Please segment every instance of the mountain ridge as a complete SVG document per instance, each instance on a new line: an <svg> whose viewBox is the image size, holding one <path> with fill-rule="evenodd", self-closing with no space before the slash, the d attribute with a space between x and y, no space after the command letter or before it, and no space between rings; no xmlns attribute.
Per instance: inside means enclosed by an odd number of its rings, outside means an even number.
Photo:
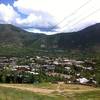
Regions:
<svg viewBox="0 0 100 100"><path fill-rule="evenodd" d="M96 23L98 24L95 24L86 28L82 30L77 32L63 33L53 35L50 37L58 37L59 38L58 41L58 45L57 43L58 47L58 48L69 49L78 49L76 48L82 49L86 49L91 47L92 49L93 46L98 44L100 47L100 38L99 40L100 36L100 33L99 35L100 31L100 23ZM54 38L53 40L55 40Z"/></svg>
<svg viewBox="0 0 100 100"><path fill-rule="evenodd" d="M56 34L52 35L47 35L43 34L33 33L27 32L23 30L22 29L9 24L0 24L0 49L1 47L0 51L2 48L3 47L14 48L18 47L16 48L26 48L24 49L31 48L29 49L33 52L35 50L70 50L74 51L77 50L82 51L86 50L91 51L89 50L94 51L100 51L100 23L97 23L97 24L90 26L82 30L77 32L61 33ZM8 52L12 52L11 50L12 50L11 48L10 51ZM20 53L20 50L19 51Z"/></svg>
<svg viewBox="0 0 100 100"><path fill-rule="evenodd" d="M0 44L3 43L6 45L7 44L8 44L12 45L13 43L19 45L19 46L23 46L27 45L27 44L32 42L40 36L44 35L43 34L39 34L35 33L34 34L30 32L28 32L24 30L21 29L21 28L13 26L14 25L8 24L0 24Z"/></svg>

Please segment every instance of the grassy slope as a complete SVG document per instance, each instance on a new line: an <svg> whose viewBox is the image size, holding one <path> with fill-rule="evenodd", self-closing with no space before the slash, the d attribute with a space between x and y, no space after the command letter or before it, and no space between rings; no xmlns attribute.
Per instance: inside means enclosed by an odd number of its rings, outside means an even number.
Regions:
<svg viewBox="0 0 100 100"><path fill-rule="evenodd" d="M63 88L71 90L71 91L58 92L55 90L56 91L55 92L48 94L38 93L34 93L30 91L27 91L23 90L4 87L0 87L0 100L100 100L100 89L96 88L98 89L90 87L86 87L79 85L80 86L76 85L61 85L60 87L64 86L63 87ZM31 85L23 84L25 85L20 85L22 88L22 86L25 87L29 87L34 89L34 87L39 87L40 89L42 88L46 88L47 90L48 86L50 90L51 88L52 90L55 85L56 87L54 88L55 89L57 88L56 84L53 86L53 84L49 85L51 84L42 83L44 84L35 85ZM83 89L87 91L79 91L81 92L73 91L74 90L76 89L80 90ZM17 86L16 83L15 86ZM91 89L93 90L90 90Z"/></svg>
<svg viewBox="0 0 100 100"><path fill-rule="evenodd" d="M61 100L61 98L64 100L65 100L65 98L61 96L50 96L37 93L30 92L28 91L24 91L15 89L9 88L0 87L0 100Z"/></svg>
<svg viewBox="0 0 100 100"><path fill-rule="evenodd" d="M48 95L50 96L46 95L43 95L38 93L34 93L26 91L17 90L17 89L8 88L0 87L0 100L99 100L100 98L100 91L94 91L82 93L73 94L69 93L65 93L57 95L56 94L54 95Z"/></svg>
<svg viewBox="0 0 100 100"><path fill-rule="evenodd" d="M98 91L92 91L79 94L77 94L74 96L73 97L77 99L75 100L100 100L100 90Z"/></svg>

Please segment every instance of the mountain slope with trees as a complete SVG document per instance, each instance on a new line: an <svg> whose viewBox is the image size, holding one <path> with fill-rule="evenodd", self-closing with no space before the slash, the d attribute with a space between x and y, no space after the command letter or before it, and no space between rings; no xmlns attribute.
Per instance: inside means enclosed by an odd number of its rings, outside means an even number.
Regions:
<svg viewBox="0 0 100 100"><path fill-rule="evenodd" d="M33 33L27 32L19 28L9 24L0 24L0 49L1 53L0 54L4 53L5 54L9 52L10 52L10 54L14 53L12 52L13 50L16 54L17 50L18 52L25 51L24 55L25 54L27 54L27 51L32 53L35 50L40 50L38 51L45 50L59 50L76 51L90 51L90 50L94 52L99 52L100 50L100 23L97 23L97 24L90 26L80 31L76 32L64 33L60 33L53 35L48 35L36 33ZM19 49L20 47L21 49L21 50ZM23 49L24 47L24 50Z"/></svg>

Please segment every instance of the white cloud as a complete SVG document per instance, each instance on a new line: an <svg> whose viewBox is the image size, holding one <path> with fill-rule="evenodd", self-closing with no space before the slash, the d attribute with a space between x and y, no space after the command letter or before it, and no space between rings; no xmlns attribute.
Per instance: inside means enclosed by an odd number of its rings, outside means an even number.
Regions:
<svg viewBox="0 0 100 100"><path fill-rule="evenodd" d="M90 0L89 5L87 2L87 5L82 8L75 14L72 15L74 16L70 16L69 15L78 8L82 5L88 1L89 0L52 0L54 1L48 0L29 0L31 1L27 0L19 0L14 3L14 5L20 12L25 14L28 15L30 14L28 13L34 13L34 11L38 11L36 12L42 11L47 13L53 16L56 21L55 22L59 23L65 16L69 16L68 18L65 18L67 19L58 26L62 28L62 32L63 30L67 31L79 29L81 28L80 25L84 27L88 24L89 24L100 21L100 18L98 17L97 19L97 15L98 16L100 16L100 12L98 13L93 14L95 15L88 16L90 17L84 20L81 20L79 23L74 26L72 25L74 24L79 20L82 18L83 18L88 15L92 12L99 8L100 0ZM63 26L67 25L66 26L66 27ZM78 26L80 28L77 28ZM75 27L76 25L77 27ZM92 22L93 21L95 22Z"/></svg>
<svg viewBox="0 0 100 100"><path fill-rule="evenodd" d="M2 23L6 23L9 24L13 23L16 17L19 17L19 14L15 11L14 10L12 6L8 5L0 4L0 20Z"/></svg>
<svg viewBox="0 0 100 100"><path fill-rule="evenodd" d="M21 18L17 18L16 21L17 24L22 26L24 28L48 28L55 24L54 22L55 22L53 18L53 17L46 13L42 12L33 12L35 13L30 13L27 17L23 19ZM39 13L38 15L36 14Z"/></svg>
<svg viewBox="0 0 100 100"><path fill-rule="evenodd" d="M54 30L58 32L63 31L73 31L78 30L95 23L98 22L100 22L100 13L99 11L91 15L86 18L85 17L94 11L99 8L100 0L90 0L89 4L88 4L82 8L77 12L70 16L69 15L78 8L82 5L88 1L89 0L18 0L14 2L13 7L10 5L8 5L0 4L0 22L3 23L10 23L23 28L26 30L32 31L34 32L38 31L39 32L49 31L50 30L48 28L53 26L60 22L65 16L69 16L59 25L58 31L57 29ZM23 19L22 14L26 15L26 18L24 18ZM13 8L15 8L19 11L17 11ZM47 33L50 34L49 32Z"/></svg>
<svg viewBox="0 0 100 100"><path fill-rule="evenodd" d="M45 31L42 31L38 29L28 28L30 29L24 29L27 31L37 33L41 33L49 35L52 35L58 33L56 31L54 32L48 31L48 32L44 30Z"/></svg>
<svg viewBox="0 0 100 100"><path fill-rule="evenodd" d="M77 8L82 4L88 0L77 0L77 3L76 0L52 0L54 1L48 0L29 0L31 1L27 0L19 0L14 3L14 7L18 8L19 11L23 13L28 15L29 13L33 13L35 11L43 11L48 13L52 15L55 19L55 20L59 21L60 20L65 16L69 14L75 9Z"/></svg>
<svg viewBox="0 0 100 100"><path fill-rule="evenodd" d="M38 19L37 18L34 14L30 14L27 18L23 19L17 18L16 20L18 24L30 24L34 21Z"/></svg>
<svg viewBox="0 0 100 100"><path fill-rule="evenodd" d="M42 32L42 28L44 29L50 27L56 23L53 22L55 22L52 16L47 13L40 11L34 11L33 13L29 13L26 18L22 18L22 15L15 10L11 5L8 5L0 4L0 23L7 24L12 24L20 27L24 29L28 29L29 28L30 30L30 27L33 31L33 29L36 30L41 29Z"/></svg>

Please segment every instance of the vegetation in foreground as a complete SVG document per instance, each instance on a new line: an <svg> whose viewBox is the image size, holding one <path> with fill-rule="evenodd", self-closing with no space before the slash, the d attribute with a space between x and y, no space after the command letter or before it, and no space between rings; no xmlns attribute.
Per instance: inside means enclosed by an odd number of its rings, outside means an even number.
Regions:
<svg viewBox="0 0 100 100"><path fill-rule="evenodd" d="M53 97L51 96L42 95L30 92L26 91L19 90L15 89L9 88L0 87L0 100L54 100L52 99L56 100L58 100Z"/></svg>
<svg viewBox="0 0 100 100"><path fill-rule="evenodd" d="M76 94L75 96L76 100L99 100L100 98L100 91L90 91L92 92L87 92L79 94ZM73 100L74 100L74 99L73 98Z"/></svg>
<svg viewBox="0 0 100 100"><path fill-rule="evenodd" d="M10 88L0 87L0 100L98 100L100 99L100 95L98 94L100 94L100 90L96 90L87 92L76 93L72 92L73 93L69 92L64 92L60 93L56 92L52 94L33 93L33 92L21 90Z"/></svg>

